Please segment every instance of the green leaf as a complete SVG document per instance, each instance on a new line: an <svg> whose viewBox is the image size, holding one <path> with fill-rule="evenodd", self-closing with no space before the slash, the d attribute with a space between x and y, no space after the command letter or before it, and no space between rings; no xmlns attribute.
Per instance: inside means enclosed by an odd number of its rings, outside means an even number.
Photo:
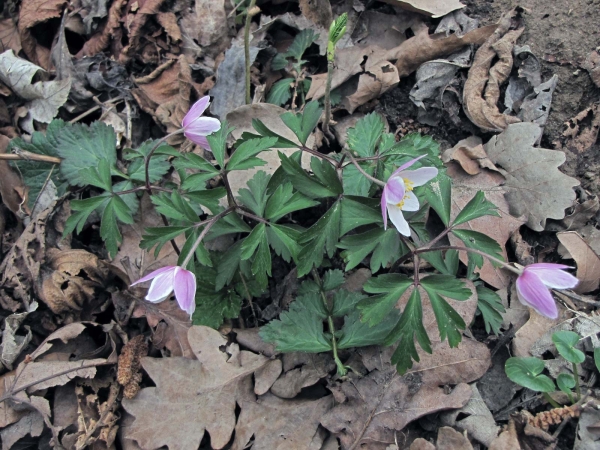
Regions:
<svg viewBox="0 0 600 450"><path fill-rule="evenodd" d="M288 64L288 60L286 56L286 53L277 53L271 62L271 69L274 70L280 70L284 69L287 65Z"/></svg>
<svg viewBox="0 0 600 450"><path fill-rule="evenodd" d="M63 237L66 236L76 230L77 233L81 233L82 229L91 213L98 208L105 205L109 201L109 197L103 197L99 196L83 200L72 200L70 204L73 213L67 220L65 224L65 228L63 233Z"/></svg>
<svg viewBox="0 0 600 450"><path fill-rule="evenodd" d="M101 122L94 122L89 126L77 123L72 125L66 126L56 135L57 141L56 151L63 160L60 167L62 176L72 185L85 186L90 184L87 178L90 169L99 167L100 163L104 162L111 170L116 167L117 156L116 151L116 136L113 128Z"/></svg>
<svg viewBox="0 0 600 450"><path fill-rule="evenodd" d="M193 191L185 193L185 197L189 198L191 201L203 206L207 208L211 213L215 213L219 207L219 200L226 196L226 189L223 187L219 187L206 190L201 190Z"/></svg>
<svg viewBox="0 0 600 450"><path fill-rule="evenodd" d="M501 313L507 312L502 304L500 296L495 292L483 286L477 286L478 304L478 309L482 315L484 321L486 332L489 334L492 330L496 335L500 335L500 329L503 319Z"/></svg>
<svg viewBox="0 0 600 450"><path fill-rule="evenodd" d="M358 303L357 308L361 313L361 320L371 326L381 323L392 311L409 286L413 285L413 281L404 275L396 274L385 274L368 280L363 287L364 291L371 294L380 294L362 300Z"/></svg>
<svg viewBox="0 0 600 450"><path fill-rule="evenodd" d="M120 196L111 196L104 210L101 221L100 234L105 243L110 256L113 257L118 253L118 246L122 240L122 236L117 225L117 219L121 222L127 224L131 224L134 222L132 214L130 209Z"/></svg>
<svg viewBox="0 0 600 450"><path fill-rule="evenodd" d="M437 270L443 274L455 276L458 270L459 261L458 256L458 251L454 250L448 250L446 253L446 257L444 258L441 251L424 252L419 255L428 262Z"/></svg>
<svg viewBox="0 0 600 450"><path fill-rule="evenodd" d="M503 260L502 249L500 245L493 239L482 233L470 230L458 229L453 229L452 233L462 241L466 247L476 249L488 254L500 260ZM469 261L472 262L477 267L482 268L484 261L483 256L470 252L468 254Z"/></svg>
<svg viewBox="0 0 600 450"><path fill-rule="evenodd" d="M227 139L229 135L235 128L230 128L227 122L223 121L221 124L221 128L217 131L206 137L210 146L212 153L220 167L223 168L225 167L225 159L227 151Z"/></svg>
<svg viewBox="0 0 600 450"><path fill-rule="evenodd" d="M265 210L265 218L269 220L276 221L282 217L290 213L318 205L319 203L309 198L298 192L293 193L293 185L289 183L285 183L279 185L273 194L268 199Z"/></svg>
<svg viewBox="0 0 600 450"><path fill-rule="evenodd" d="M356 310L344 318L344 324L341 330L341 336L337 344L339 349L368 346L371 345L378 345L382 344L386 337L392 330L397 323L400 317L400 313L396 310L392 310L392 312L380 323L372 327L365 323L361 322L359 314Z"/></svg>
<svg viewBox="0 0 600 450"><path fill-rule="evenodd" d="M145 233L142 237L142 241L140 243L140 248L148 250L156 246L155 252L154 253L155 257L157 256L163 246L172 239L173 239L190 229L190 227L174 226L169 226L165 227L145 228Z"/></svg>
<svg viewBox="0 0 600 450"><path fill-rule="evenodd" d="M349 148L361 157L370 157L375 155L375 151L383 132L385 125L380 114L373 112L358 120L354 127L348 129L347 143Z"/></svg>
<svg viewBox="0 0 600 450"><path fill-rule="evenodd" d="M288 264L292 257L296 262L301 248L298 243L298 240L302 232L289 226L272 224L267 228L267 237L270 245L277 255L281 256Z"/></svg>
<svg viewBox="0 0 600 450"><path fill-rule="evenodd" d="M543 361L534 357L511 357L506 361L505 368L506 374L510 380L522 386L537 392L551 392L555 390L554 382L548 376L541 374L545 367Z"/></svg>
<svg viewBox="0 0 600 450"><path fill-rule="evenodd" d="M325 352L332 349L330 337L326 336L323 330L323 321L327 316L319 293L312 293L300 296L291 303L289 311L281 313L279 320L273 320L262 328L259 335L264 341L275 344L278 351L285 352L299 352L316 353Z"/></svg>
<svg viewBox="0 0 600 450"><path fill-rule="evenodd" d="M572 389L576 386L576 382L574 376L570 374L564 373L560 373L556 379L557 384L560 390L570 396L572 393L571 389Z"/></svg>
<svg viewBox="0 0 600 450"><path fill-rule="evenodd" d="M258 132L260 136L267 137L277 137L277 143L273 146L276 148L298 148L297 144L290 140L281 136L278 134L272 131L259 119L252 119L252 125L254 129ZM242 136L242 139L246 139L245 132ZM249 133L250 138L255 136Z"/></svg>
<svg viewBox="0 0 600 450"><path fill-rule="evenodd" d="M423 315L421 299L418 289L414 289L411 294L410 298L401 316L400 320L385 339L385 344L388 345L398 341L398 345L392 357L391 361L396 367L399 374L403 375L406 371L412 367L412 360L419 362L419 357L416 348L414 340L416 338L422 349L428 353L432 353L431 343L423 324Z"/></svg>
<svg viewBox="0 0 600 450"><path fill-rule="evenodd" d="M453 276L435 274L437 275L431 275L421 280L421 284L426 290L429 289L435 291L442 296L461 301L469 299L472 294L471 290L467 288L465 283Z"/></svg>
<svg viewBox="0 0 600 450"><path fill-rule="evenodd" d="M326 251L329 256L333 257L340 234L340 227L341 205L338 201L311 227L302 234L299 241L300 244L304 245L298 257L298 276L305 276L314 267L318 268L321 264L323 259L323 253Z"/></svg>
<svg viewBox="0 0 600 450"><path fill-rule="evenodd" d="M272 263L269 245L266 234L265 232L262 237L252 263L251 270L256 280L262 288L267 288L268 278L271 275L271 271Z"/></svg>
<svg viewBox="0 0 600 450"><path fill-rule="evenodd" d="M241 259L244 260L250 259L258 247L262 240L265 236L266 228L265 224L261 223L256 226L243 242L242 247Z"/></svg>
<svg viewBox="0 0 600 450"><path fill-rule="evenodd" d="M445 173L439 173L435 179L428 183L424 190L424 198L436 212L444 224L444 225L448 226L450 221L451 199L451 179Z"/></svg>
<svg viewBox="0 0 600 450"><path fill-rule="evenodd" d="M273 137L266 137L268 138L253 139L247 140L240 144L232 155L227 165L227 170L231 171L236 170L241 170L253 167L256 165L256 158L252 158L261 152L269 149L277 143L277 138ZM250 161L251 165L246 164Z"/></svg>
<svg viewBox="0 0 600 450"><path fill-rule="evenodd" d="M483 191L479 191L460 212L455 219L452 226L456 226L482 216L489 215L500 217L500 215L497 210L498 208L492 203L486 200Z"/></svg>
<svg viewBox="0 0 600 450"><path fill-rule="evenodd" d="M330 51L330 47L334 48L345 33L348 20L348 13L343 13L331 23L329 31L328 42L328 52Z"/></svg>
<svg viewBox="0 0 600 450"><path fill-rule="evenodd" d="M349 292L343 289L338 289L340 290L336 291L333 297L333 307L331 313L331 317L341 317L355 312L357 303L365 298L366 296L359 292Z"/></svg>
<svg viewBox="0 0 600 450"><path fill-rule="evenodd" d="M264 212L267 201L267 186L269 182L269 177L265 171L258 171L251 180L246 183L250 189L239 189L239 196L241 203L250 209L255 214L260 217L263 217Z"/></svg>
<svg viewBox="0 0 600 450"><path fill-rule="evenodd" d="M239 233L248 233L252 231L249 225L243 221L239 215L235 214L229 214L215 223L207 235L206 240L207 242L224 235ZM214 213L218 213L222 210L218 209Z"/></svg>
<svg viewBox="0 0 600 450"><path fill-rule="evenodd" d="M234 289L229 288L216 290L215 282L216 272L212 269L203 267L196 270L197 278L196 305L196 309L192 317L192 324L207 326L217 329L222 325L225 319L232 319L238 317L241 309L242 303L240 296L236 293Z"/></svg>
<svg viewBox="0 0 600 450"><path fill-rule="evenodd" d="M362 196L367 197L372 186L373 182L366 177L356 168L354 164L349 164L343 168L343 179L344 193L348 195ZM373 175L376 165L375 163L361 162L359 164L364 171L370 175Z"/></svg>
<svg viewBox="0 0 600 450"><path fill-rule="evenodd" d="M582 364L585 360L585 356L583 352L575 348L575 347L581 338L576 332L570 331L558 331L552 334L552 339L560 355L568 361L575 364Z"/></svg>
<svg viewBox="0 0 600 450"><path fill-rule="evenodd" d="M286 78L276 82L271 88L267 97L267 103L276 104L274 105L282 106L291 99L292 95L292 88L291 84L294 82L294 78Z"/></svg>
<svg viewBox="0 0 600 450"><path fill-rule="evenodd" d="M316 157L311 157L311 169L318 181L322 184L331 188L337 195L341 195L343 192L343 187L339 179L336 171L332 164Z"/></svg>
<svg viewBox="0 0 600 450"><path fill-rule="evenodd" d="M285 154L279 152L279 156L281 161L281 167L287 175L289 180L298 191L310 197L318 198L333 197L337 197L340 193L341 189L337 189L338 185L333 188L319 181L316 176L312 177L292 158L288 158Z"/></svg>
<svg viewBox="0 0 600 450"><path fill-rule="evenodd" d="M595 348L594 351L594 361L597 369L600 373L600 348Z"/></svg>
<svg viewBox="0 0 600 450"><path fill-rule="evenodd" d="M238 270L241 258L242 246L245 240L239 240L222 255L217 265L217 274L215 280L215 291L219 291L225 286L229 285Z"/></svg>
<svg viewBox="0 0 600 450"><path fill-rule="evenodd" d="M346 264L345 271L351 270L361 263L370 253L373 253L370 260L370 268L373 274L385 267L389 266L407 252L404 246L400 241L398 232L393 227L383 231L383 228L376 228L362 233L343 237L337 247L345 250L341 254Z"/></svg>
<svg viewBox="0 0 600 450"><path fill-rule="evenodd" d="M295 58L300 63L303 54L310 46L314 42L319 38L319 34L316 34L313 29L308 28L301 31L295 36L294 40L286 52L286 56Z"/></svg>
<svg viewBox="0 0 600 450"><path fill-rule="evenodd" d="M409 160L424 154L428 155L424 160L425 164L441 167L444 165L439 158L440 150L440 146L431 136L418 133L409 133L396 143L388 140L386 146L382 145L379 152L386 155L402 155L404 159L396 159L395 162L401 164Z"/></svg>
<svg viewBox="0 0 600 450"><path fill-rule="evenodd" d="M342 208L341 213L341 229L340 231L342 235L360 226L375 223L382 223L382 219L381 210L378 208L379 200L358 197L344 196L341 201Z"/></svg>
<svg viewBox="0 0 600 450"><path fill-rule="evenodd" d="M338 269L333 270L328 270L323 277L323 281L322 290L326 292L336 289L342 285L345 281L343 272Z"/></svg>
<svg viewBox="0 0 600 450"><path fill-rule="evenodd" d="M156 211L171 219L185 223L190 225L198 221L198 213L190 206L188 201L177 192L175 190L170 194L163 192L151 196L151 202L156 206Z"/></svg>
<svg viewBox="0 0 600 450"><path fill-rule="evenodd" d="M198 170L202 172L206 172L215 175L219 175L219 170L216 168L208 161L206 159L195 153L191 153L181 154L174 160L174 166L179 169L187 169Z"/></svg>
<svg viewBox="0 0 600 450"><path fill-rule="evenodd" d="M295 114L292 112L287 112L281 115L282 120L294 133L298 138L301 144L305 145L308 138L316 126L320 118L322 111L322 109L317 101L311 101L305 105L303 113Z"/></svg>
<svg viewBox="0 0 600 450"><path fill-rule="evenodd" d="M145 158L150 152L156 141L150 140L146 140L139 148L134 150L131 149L123 155L125 159L132 161L128 168L128 174L131 180L145 182ZM149 179L152 184L158 181L169 171L170 167L168 160L169 155L180 156L179 152L169 145L163 142L159 146L154 152L149 164Z"/></svg>

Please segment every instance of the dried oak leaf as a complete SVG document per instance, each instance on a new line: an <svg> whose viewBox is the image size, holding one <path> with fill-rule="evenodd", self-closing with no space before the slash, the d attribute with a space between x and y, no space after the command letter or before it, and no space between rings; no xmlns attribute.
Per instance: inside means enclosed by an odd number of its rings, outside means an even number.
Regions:
<svg viewBox="0 0 600 450"><path fill-rule="evenodd" d="M227 14L225 10L225 0L196 0L194 8L186 8L180 23L182 35L187 39L195 41L202 49L203 54L207 54L214 57L229 47L231 39L228 35L229 30L228 25Z"/></svg>
<svg viewBox="0 0 600 450"><path fill-rule="evenodd" d="M12 49L15 54L18 54L22 48L20 38L16 24L15 20L11 18L8 18L0 21L0 51L4 51L10 49Z"/></svg>
<svg viewBox="0 0 600 450"><path fill-rule="evenodd" d="M567 139L565 146L574 153L581 153L590 149L596 143L600 130L600 103L596 103L582 111L573 118L564 123L568 128L563 134ZM581 127L585 123L590 123L585 127Z"/></svg>
<svg viewBox="0 0 600 450"><path fill-rule="evenodd" d="M392 5L397 6L403 9L416 12L435 18L441 17L454 11L466 7L458 0L450 0L446 1L432 0L381 0Z"/></svg>
<svg viewBox="0 0 600 450"><path fill-rule="evenodd" d="M333 407L333 397L329 396L316 400L283 400L271 394L267 394L254 402L245 401L241 403L241 413L235 429L235 439L232 446L232 450L244 450L254 435L254 441L251 447L255 450L273 450L308 449L317 432L321 417Z"/></svg>
<svg viewBox="0 0 600 450"><path fill-rule="evenodd" d="M335 368L335 364L330 355L325 353L317 354L312 354L295 352L283 355L283 367L284 375L277 379L271 387L271 392L281 398L291 399L295 397L300 393L302 389L316 384L322 379L327 377L331 370Z"/></svg>
<svg viewBox="0 0 600 450"><path fill-rule="evenodd" d="M474 135L460 141L453 147L444 151L442 155L442 161L446 163L453 161L457 161L465 172L471 175L475 175L481 172L481 168L486 168L491 170L498 171L496 167L486 154L482 144L482 139Z"/></svg>
<svg viewBox="0 0 600 450"><path fill-rule="evenodd" d="M532 123L511 124L500 134L491 138L484 148L491 161L500 168L506 180L504 187L511 214L518 217L524 214L527 218L527 226L536 231L543 231L547 218L556 219L562 219L565 215L565 209L571 207L575 199L575 193L572 188L579 185L579 181L560 172L557 168L564 163L566 158L564 153L560 151L533 147L541 136L542 130L539 125Z"/></svg>
<svg viewBox="0 0 600 450"><path fill-rule="evenodd" d="M577 293L586 293L598 289L600 282L600 258L577 232L571 231L557 233L558 239L566 248L577 264L577 271L576 275L580 282L574 289Z"/></svg>
<svg viewBox="0 0 600 450"><path fill-rule="evenodd" d="M132 18L127 17L127 28L129 32L128 39L128 43L122 50L118 58L120 63L124 64L128 63L135 54L140 53L146 43L144 36L143 29L150 16L158 14L162 5L165 0L148 0L141 2L136 2L139 8L135 12L135 14L131 14ZM133 9L129 9L130 14Z"/></svg>
<svg viewBox="0 0 600 450"><path fill-rule="evenodd" d="M237 344L231 344L227 349L227 353L219 349L227 344L227 340L217 331L207 327L195 326L189 330L188 339L198 360L174 357L162 359L142 358L142 366L157 386L142 389L134 399L123 399L123 406L128 413L133 415L136 419L126 432L126 438L137 441L142 448L156 448L166 445L170 450L198 448L206 430L210 434L212 447L216 449L223 448L229 441L236 424L235 406L244 380L266 364L269 360L263 356L240 350Z"/></svg>
<svg viewBox="0 0 600 450"><path fill-rule="evenodd" d="M456 163L449 163L448 168L448 175L454 179L451 201L451 219L453 220L458 214L475 195L479 191L484 191L487 200L498 206L499 216L484 216L459 226L458 228L477 231L485 234L493 238L500 244L504 258L507 258L505 244L514 232L527 220L523 217L517 218L512 216L509 212L509 205L505 197L506 191L502 185L505 181L503 176L496 172L484 170L474 176L467 175ZM486 259L482 268L477 270L481 278L499 290L508 287L510 280L510 276L506 271L494 266ZM461 241L451 234L449 238L452 245L462 245ZM461 253L460 257L463 262L467 263L468 255Z"/></svg>
<svg viewBox="0 0 600 450"><path fill-rule="evenodd" d="M12 370L12 365L19 356L24 348L28 345L32 338L31 328L27 325L24 326L27 332L25 336L17 334L18 329L29 314L37 309L38 303L34 301L27 312L10 314L4 321L4 329L2 332L2 343L0 343L0 362L7 370Z"/></svg>
<svg viewBox="0 0 600 450"><path fill-rule="evenodd" d="M108 19L101 25L99 29L89 40L85 42L81 50L77 53L76 57L81 58L85 56L94 56L106 49L111 42L117 43L118 52L112 51L118 55L121 49L120 38L122 34L121 27L121 22L124 6L128 3L127 0L115 0L111 5L108 15Z"/></svg>

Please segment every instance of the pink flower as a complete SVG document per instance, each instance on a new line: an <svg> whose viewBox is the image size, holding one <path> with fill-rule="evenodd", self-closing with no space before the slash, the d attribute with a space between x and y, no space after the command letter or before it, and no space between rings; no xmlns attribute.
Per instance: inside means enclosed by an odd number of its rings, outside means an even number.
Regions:
<svg viewBox="0 0 600 450"><path fill-rule="evenodd" d="M187 312L191 317L195 309L196 278L193 273L178 266L166 266L151 273L140 279L131 285L132 286L151 280L152 282L145 300L155 303L161 302L168 298L174 290L176 299L181 309Z"/></svg>
<svg viewBox="0 0 600 450"><path fill-rule="evenodd" d="M526 266L522 274L517 278L516 285L518 297L522 304L532 307L540 314L549 318L554 319L558 318L558 311L554 299L551 294L549 288L565 289L575 287L579 281L577 278L562 270L572 268L563 264L541 263L537 263Z"/></svg>
<svg viewBox="0 0 600 450"><path fill-rule="evenodd" d="M218 119L209 117L201 117L210 104L210 96L204 96L193 105L183 119L182 126L184 130L184 134L188 139L207 150L211 150L206 137L207 136L219 130L222 125Z"/></svg>
<svg viewBox="0 0 600 450"><path fill-rule="evenodd" d="M414 187L423 185L437 176L438 170L433 167L425 167L410 171L405 170L426 155L423 155L404 164L393 173L388 180L383 190L381 201L381 206L383 218L384 228L387 229L387 216L389 212L390 219L398 231L401 235L410 236L410 229L408 223L403 216L402 211L417 211L419 208L419 202L413 191Z"/></svg>

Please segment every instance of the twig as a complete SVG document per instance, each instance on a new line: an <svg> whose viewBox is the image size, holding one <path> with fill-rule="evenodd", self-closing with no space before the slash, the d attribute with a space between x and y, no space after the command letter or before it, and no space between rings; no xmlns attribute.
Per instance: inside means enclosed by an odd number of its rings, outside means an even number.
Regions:
<svg viewBox="0 0 600 450"><path fill-rule="evenodd" d="M93 98L98 104L92 107L70 121L68 122L71 124L75 123L91 114L101 108L105 105L113 103L117 104L123 100L123 96L119 96L105 102L102 104L97 98Z"/></svg>
<svg viewBox="0 0 600 450"><path fill-rule="evenodd" d="M0 160L21 160L32 161L45 162L55 164L59 164L63 161L61 158L38 154L30 152L20 149L13 149L15 153L9 154L0 154Z"/></svg>

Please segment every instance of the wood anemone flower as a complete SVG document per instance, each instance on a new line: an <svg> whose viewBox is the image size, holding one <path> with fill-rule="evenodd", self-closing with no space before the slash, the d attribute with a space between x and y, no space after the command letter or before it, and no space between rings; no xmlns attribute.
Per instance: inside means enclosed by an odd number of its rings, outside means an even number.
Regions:
<svg viewBox="0 0 600 450"><path fill-rule="evenodd" d="M381 200L381 206L384 224L384 228L387 229L387 217L389 212L390 219L400 234L406 236L410 236L410 228L406 220L403 215L402 211L417 211L419 208L419 202L415 194L412 192L415 187L423 185L437 176L438 172L437 168L431 167L425 167L410 171L405 170L427 155L423 155L400 166L390 177L384 187Z"/></svg>
<svg viewBox="0 0 600 450"><path fill-rule="evenodd" d="M151 273L133 283L131 286L144 282L152 280L148 293L145 298L152 303L158 303L163 301L169 297L174 290L176 299L181 309L187 312L191 317L195 309L196 278L193 273L178 266L166 266Z"/></svg>
<svg viewBox="0 0 600 450"><path fill-rule="evenodd" d="M516 285L518 297L521 303L532 308L542 315L555 320L558 316L558 311L555 301L550 292L549 288L564 289L574 288L578 284L579 280L574 276L562 270L572 268L563 264L543 263L537 263L526 266L521 275L517 278Z"/></svg>
<svg viewBox="0 0 600 450"><path fill-rule="evenodd" d="M205 149L211 151L207 138L205 137L219 130L221 126L219 119L208 117L201 117L210 104L210 96L204 96L193 105L183 119L182 124L185 137Z"/></svg>

